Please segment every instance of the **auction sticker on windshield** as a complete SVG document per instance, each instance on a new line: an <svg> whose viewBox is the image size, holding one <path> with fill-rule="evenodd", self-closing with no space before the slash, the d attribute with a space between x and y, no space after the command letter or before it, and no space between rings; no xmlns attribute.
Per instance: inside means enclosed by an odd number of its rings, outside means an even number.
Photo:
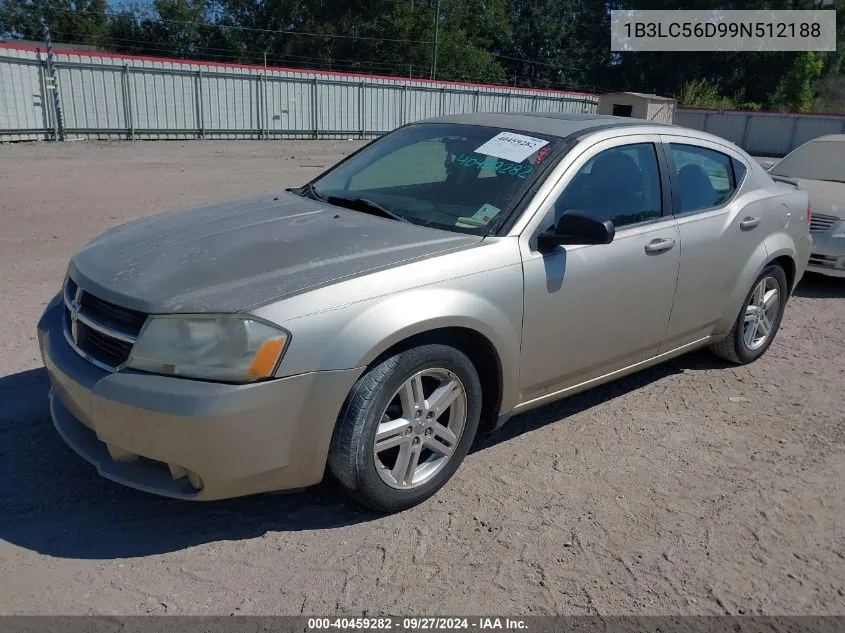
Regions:
<svg viewBox="0 0 845 633"><path fill-rule="evenodd" d="M476 213L468 217L459 217L456 221L456 225L465 228L475 228L482 227L488 224L494 217L500 213L500 209L486 202Z"/></svg>
<svg viewBox="0 0 845 633"><path fill-rule="evenodd" d="M502 132L477 148L475 152L504 159L516 163L520 163L544 146L548 145L549 141L511 132Z"/></svg>

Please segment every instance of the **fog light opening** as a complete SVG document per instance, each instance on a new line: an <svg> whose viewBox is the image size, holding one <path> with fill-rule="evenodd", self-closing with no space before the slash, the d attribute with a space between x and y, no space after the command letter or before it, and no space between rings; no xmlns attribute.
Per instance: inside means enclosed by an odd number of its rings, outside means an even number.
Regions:
<svg viewBox="0 0 845 633"><path fill-rule="evenodd" d="M118 462L132 462L138 460L140 456L113 445L107 444L107 449L109 454L113 461Z"/></svg>
<svg viewBox="0 0 845 633"><path fill-rule="evenodd" d="M187 476L188 471L184 468L175 464L168 463L168 467L172 478L176 480L181 478Z"/></svg>
<svg viewBox="0 0 845 633"><path fill-rule="evenodd" d="M202 479L195 473L189 470L187 472L187 476L190 483L193 488L198 491L203 489L204 485Z"/></svg>

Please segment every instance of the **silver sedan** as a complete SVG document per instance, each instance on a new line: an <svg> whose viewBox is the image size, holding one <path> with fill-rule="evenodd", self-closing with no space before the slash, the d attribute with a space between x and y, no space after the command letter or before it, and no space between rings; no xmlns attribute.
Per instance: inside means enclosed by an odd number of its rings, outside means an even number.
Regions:
<svg viewBox="0 0 845 633"><path fill-rule="evenodd" d="M454 115L406 125L378 139L303 186L292 190L155 216L106 231L72 257L63 286L38 322L38 338L51 383L50 407L55 426L67 443L106 477L138 489L182 499L207 500L309 486L329 475L349 494L380 511L399 511L429 498L454 475L478 433L494 431L514 415L705 346L732 363L752 363L772 345L793 288L805 271L810 251L807 192L771 178L751 157L723 139L683 128L605 116L537 113Z"/></svg>
<svg viewBox="0 0 845 633"><path fill-rule="evenodd" d="M813 239L813 246L807 270L830 276L845 278L845 133L820 137L803 144L771 167L769 171L773 175L794 179L800 187L808 191L811 207L810 233Z"/></svg>

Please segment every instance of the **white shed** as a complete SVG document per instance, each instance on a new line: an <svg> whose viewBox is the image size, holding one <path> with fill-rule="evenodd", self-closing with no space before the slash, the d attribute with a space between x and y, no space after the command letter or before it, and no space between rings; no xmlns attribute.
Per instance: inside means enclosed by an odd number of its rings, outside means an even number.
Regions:
<svg viewBox="0 0 845 633"><path fill-rule="evenodd" d="M664 123L673 123L676 104L674 99L657 95L632 92L618 92L599 95L598 113L644 119Z"/></svg>

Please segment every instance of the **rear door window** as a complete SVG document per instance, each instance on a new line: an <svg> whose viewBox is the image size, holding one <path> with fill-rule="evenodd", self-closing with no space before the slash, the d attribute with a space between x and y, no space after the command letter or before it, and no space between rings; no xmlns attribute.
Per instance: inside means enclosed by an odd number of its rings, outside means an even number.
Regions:
<svg viewBox="0 0 845 633"><path fill-rule="evenodd" d="M670 143L680 201L680 212L685 213L709 209L720 206L731 198L736 188L731 162L731 157L715 150L693 145Z"/></svg>

